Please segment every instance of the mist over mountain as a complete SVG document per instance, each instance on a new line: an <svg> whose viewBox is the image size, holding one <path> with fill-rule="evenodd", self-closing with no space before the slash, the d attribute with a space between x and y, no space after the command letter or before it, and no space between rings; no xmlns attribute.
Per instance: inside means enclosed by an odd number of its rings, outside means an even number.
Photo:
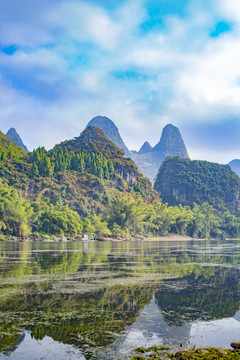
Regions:
<svg viewBox="0 0 240 360"><path fill-rule="evenodd" d="M11 140L24 151L27 153L29 152L28 148L25 146L21 138L17 132L15 128L11 128L7 131L6 136Z"/></svg>

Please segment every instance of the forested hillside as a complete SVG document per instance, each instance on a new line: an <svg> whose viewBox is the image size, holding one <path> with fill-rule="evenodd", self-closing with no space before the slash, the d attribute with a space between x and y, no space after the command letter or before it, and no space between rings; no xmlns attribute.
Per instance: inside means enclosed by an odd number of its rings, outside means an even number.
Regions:
<svg viewBox="0 0 240 360"><path fill-rule="evenodd" d="M212 205L217 209L222 211L227 209L234 214L238 211L239 205L240 178L231 170L229 165L222 165L205 161L200 161L196 160L184 159L177 157L169 157L164 161L159 170L154 187L158 192L163 201L168 203L171 205L177 205L179 204L192 206L193 203L201 204L207 202Z"/></svg>
<svg viewBox="0 0 240 360"><path fill-rule="evenodd" d="M7 156L0 162L0 171L1 177L11 185L18 189L27 199L34 200L37 198L48 197L52 203L60 202L74 207L80 214L89 215L95 212L100 212L103 207L107 205L110 199L116 191L126 194L132 194L133 197L139 196L143 198L145 202L150 202L157 198L157 194L152 188L150 181L142 176L134 162L129 159L124 158L123 152L107 139L101 130L93 127L88 127L79 137L56 146L52 150L48 151L43 147L37 149L31 153L18 157L11 157Z"/></svg>
<svg viewBox="0 0 240 360"><path fill-rule="evenodd" d="M240 218L230 214L229 210L219 212L206 202L199 205L193 202L188 206L170 206L159 201L157 194L153 189L149 180L144 178L133 161L123 156L123 152L107 139L101 130L95 127L88 127L79 137L59 144L49 151L42 147L27 154L10 142L10 146L14 148L9 152L9 143L6 148L2 147L0 166L0 238L5 239L11 238L18 239L31 237L40 238L59 237L80 238L85 234L94 239L99 239L109 237L118 238L155 237L164 236L170 233L203 238L232 236L236 237L240 236ZM237 176L231 186L238 184ZM182 160L178 159L177 163L182 164ZM191 175L185 174L186 179ZM225 187L230 192L230 187Z"/></svg>
<svg viewBox="0 0 240 360"><path fill-rule="evenodd" d="M232 215L227 211L219 213L210 205L207 202L201 205L194 204L193 208L180 206L169 206L158 201L155 201L151 204L147 204L140 198L136 199L131 195L124 195L119 192L114 193L107 206L103 206L101 213L93 213L89 215L81 215L73 208L68 205L63 204L62 201L51 202L48 197L40 197L35 200L31 201L19 195L17 190L0 181L0 238L5 239L9 238L22 239L26 238L32 235L36 237L61 237L66 236L70 238L81 238L83 234L88 234L90 238L99 239L108 237L128 239L132 237L137 238L147 236L155 236L153 237L165 236L170 233L202 238L222 238L227 236L234 237L240 237L240 217Z"/></svg>

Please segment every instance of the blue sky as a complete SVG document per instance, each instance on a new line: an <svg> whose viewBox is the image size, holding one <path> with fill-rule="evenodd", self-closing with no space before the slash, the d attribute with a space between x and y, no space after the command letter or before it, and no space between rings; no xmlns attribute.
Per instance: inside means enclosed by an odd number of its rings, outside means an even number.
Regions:
<svg viewBox="0 0 240 360"><path fill-rule="evenodd" d="M240 156L240 59L240 2L236 0L123 0L20 0L0 0L0 129L5 133L11 126L16 128L30 149L42 145L51 148L56 143L80 134L90 119L97 115L105 115L112 119L118 127L125 142L130 149L138 149L146 139L153 145L159 140L162 129L169 122L179 127L191 157L225 163Z"/></svg>

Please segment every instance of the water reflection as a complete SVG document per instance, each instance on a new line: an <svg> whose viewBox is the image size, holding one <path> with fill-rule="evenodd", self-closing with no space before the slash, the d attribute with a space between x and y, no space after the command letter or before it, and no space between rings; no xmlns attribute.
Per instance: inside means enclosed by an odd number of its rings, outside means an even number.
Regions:
<svg viewBox="0 0 240 360"><path fill-rule="evenodd" d="M163 282L160 288L155 295L157 303L169 325L176 325L180 326L185 323L200 320L205 320L220 319L226 317L233 317L239 309L240 304L239 269L226 267L201 266L190 275L178 280Z"/></svg>
<svg viewBox="0 0 240 360"><path fill-rule="evenodd" d="M75 347L70 345L66 345L55 341L51 338L46 335L42 341L35 340L31 335L30 332L26 332L22 335L20 335L18 342L8 349L1 355L1 359L8 360L8 359L15 360L26 360L39 359L43 360L47 359L70 360L86 360L85 356L82 354L81 350ZM17 347L15 346L17 343Z"/></svg>
<svg viewBox="0 0 240 360"><path fill-rule="evenodd" d="M216 346L229 346L231 341L240 341L236 338L236 331L240 329L238 310L240 305L239 286L240 242L223 243L214 241L196 242L161 243L157 242L131 242L113 243L109 242L71 243L0 243L0 353L0 358L15 359L19 349L30 352L34 344L41 344L43 350L52 341L51 346L64 354L69 352L69 359L81 358L116 358L116 352L122 356L135 347L142 345L167 344L177 347L181 344L199 344L216 345L220 337L209 336L219 328L228 329L225 341ZM54 358L48 353L48 359Z"/></svg>

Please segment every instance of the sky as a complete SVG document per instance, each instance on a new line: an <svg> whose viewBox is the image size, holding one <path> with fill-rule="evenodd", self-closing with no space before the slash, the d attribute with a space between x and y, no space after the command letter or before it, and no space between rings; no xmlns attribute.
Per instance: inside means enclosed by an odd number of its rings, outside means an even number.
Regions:
<svg viewBox="0 0 240 360"><path fill-rule="evenodd" d="M226 163L235 158L240 158L240 0L77 0L0 0L0 129L4 132L14 126L30 150L40 146L50 149L57 143L78 136L92 118L98 115L107 116L116 124L128 148L138 150L146 140L153 146L159 141L163 127L169 123L179 127L191 158Z"/></svg>

